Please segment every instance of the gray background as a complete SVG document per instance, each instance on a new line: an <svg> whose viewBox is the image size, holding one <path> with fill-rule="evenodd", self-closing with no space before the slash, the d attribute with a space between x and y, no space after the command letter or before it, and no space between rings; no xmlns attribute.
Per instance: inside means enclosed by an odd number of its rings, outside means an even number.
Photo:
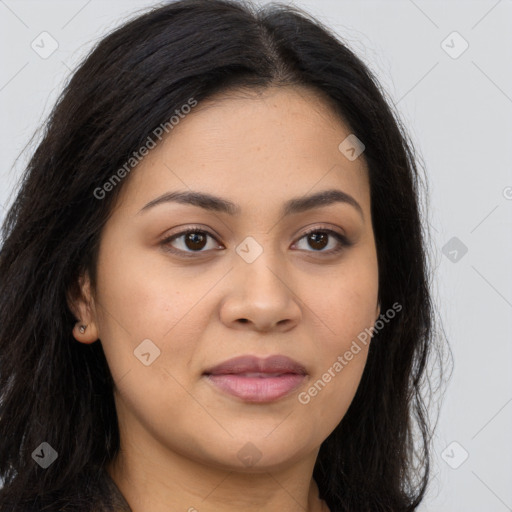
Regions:
<svg viewBox="0 0 512 512"><path fill-rule="evenodd" d="M512 304L511 237L512 217L512 115L512 4L511 0L457 1L396 0L392 1L297 0L294 4L304 8L336 31L375 72L401 115L427 168L430 191L428 220L434 236L435 296L454 357L454 371L442 406L435 443L434 478L422 511L451 512L493 512L512 511L512 379L511 364ZM0 0L1 67L0 74L1 147L0 182L0 219L10 203L17 179L38 138L21 154L37 127L41 125L77 62L104 33L154 2L85 0L47 1ZM44 59L32 49L31 43L42 45L40 33L46 31L59 43L56 52ZM43 48L50 49L50 39L46 39ZM466 40L469 46L460 56Z"/></svg>

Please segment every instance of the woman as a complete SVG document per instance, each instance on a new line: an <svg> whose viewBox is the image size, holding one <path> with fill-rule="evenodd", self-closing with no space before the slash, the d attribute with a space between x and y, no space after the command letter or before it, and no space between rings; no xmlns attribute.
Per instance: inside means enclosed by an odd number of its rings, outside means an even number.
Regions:
<svg viewBox="0 0 512 512"><path fill-rule="evenodd" d="M431 429L422 392L428 362L435 346L425 242L419 212L419 175L412 146L369 69L322 25L295 7L256 8L250 4L223 0L182 0L155 9L125 24L103 39L74 74L50 116L44 137L27 167L22 186L4 224L0 263L0 475L5 483L0 492L0 511L43 510L222 511L414 511L425 496L429 475Z"/></svg>

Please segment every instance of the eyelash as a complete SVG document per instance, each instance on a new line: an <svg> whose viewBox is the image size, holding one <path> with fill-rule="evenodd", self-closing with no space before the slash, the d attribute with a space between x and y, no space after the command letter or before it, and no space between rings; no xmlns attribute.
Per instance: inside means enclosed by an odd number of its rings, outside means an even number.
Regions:
<svg viewBox="0 0 512 512"><path fill-rule="evenodd" d="M218 241L214 235L207 230L199 227L192 227L175 234L161 241L161 245L165 251L184 257L195 257L196 254L207 252L202 250L196 251L185 251L178 249L171 248L170 243L174 240L192 233L199 233L208 235L218 243ZM314 227L305 232L298 240L299 241L313 233L319 233L331 235L339 242L338 248L327 251L318 251L312 250L307 252L322 254L330 256L337 254L346 248L350 247L352 244L347 237L331 229L325 228Z"/></svg>

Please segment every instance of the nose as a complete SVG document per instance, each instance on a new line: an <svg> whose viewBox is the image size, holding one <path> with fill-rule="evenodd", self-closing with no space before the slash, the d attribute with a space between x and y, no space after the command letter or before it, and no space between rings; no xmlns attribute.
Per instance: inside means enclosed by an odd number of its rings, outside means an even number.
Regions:
<svg viewBox="0 0 512 512"><path fill-rule="evenodd" d="M300 299L294 291L294 284L285 267L285 262L277 256L271 254L266 249L254 262L248 263L240 258L235 261L233 269L230 273L229 292L222 304L221 311L221 319L225 325L231 328L261 331L286 331L291 329L299 323L302 314Z"/></svg>

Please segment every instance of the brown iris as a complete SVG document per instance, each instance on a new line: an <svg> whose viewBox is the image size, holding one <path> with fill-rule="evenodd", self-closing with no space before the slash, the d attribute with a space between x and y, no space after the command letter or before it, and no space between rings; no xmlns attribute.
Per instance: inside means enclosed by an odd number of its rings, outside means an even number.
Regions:
<svg viewBox="0 0 512 512"><path fill-rule="evenodd" d="M205 245L207 240L207 235L199 232L193 232L185 235L185 243L187 247L192 250L198 250L203 249Z"/></svg>
<svg viewBox="0 0 512 512"><path fill-rule="evenodd" d="M325 233L313 233L308 236L311 247L315 249L323 249L326 245L328 238L329 235ZM319 243L322 247L316 247L318 246L314 245ZM313 242L312 244L310 243ZM326 242L324 243L321 242Z"/></svg>

